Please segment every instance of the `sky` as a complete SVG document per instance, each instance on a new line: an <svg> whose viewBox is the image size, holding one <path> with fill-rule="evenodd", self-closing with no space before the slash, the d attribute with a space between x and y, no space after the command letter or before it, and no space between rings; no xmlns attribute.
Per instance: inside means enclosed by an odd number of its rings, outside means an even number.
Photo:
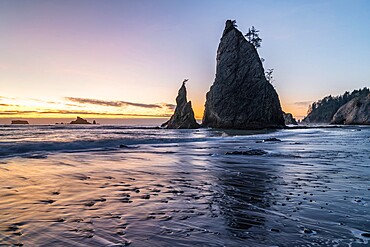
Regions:
<svg viewBox="0 0 370 247"><path fill-rule="evenodd" d="M183 80L187 77L188 100L192 101L196 117L202 118L206 93L214 81L217 49L226 19L235 19L240 30L245 34L252 25L261 31L262 45L258 52L265 60L264 69L274 68L274 86L278 93L284 110L299 118L305 116L309 104L328 95L337 95L370 85L370 0L289 1L205 0L138 0L134 1L116 0L105 1L83 0L30 0L26 1L0 0L0 118L67 118L79 115L83 117L114 118L169 117L173 110L176 96Z"/></svg>

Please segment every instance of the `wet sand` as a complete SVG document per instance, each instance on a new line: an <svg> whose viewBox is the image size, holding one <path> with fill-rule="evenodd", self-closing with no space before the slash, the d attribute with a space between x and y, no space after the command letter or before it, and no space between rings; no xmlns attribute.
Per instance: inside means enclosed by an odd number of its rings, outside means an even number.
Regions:
<svg viewBox="0 0 370 247"><path fill-rule="evenodd" d="M47 155L34 155L27 158L15 157L0 160L0 245L23 246L223 246L370 246L370 157L369 153L370 139L370 128L364 128L360 132L355 129L321 130L285 130L259 135L182 143L146 144L131 146L123 146L114 150L102 150L85 152L51 153ZM262 150L267 153L245 152L251 150ZM232 156L227 152L243 151ZM273 137L279 140L263 141Z"/></svg>

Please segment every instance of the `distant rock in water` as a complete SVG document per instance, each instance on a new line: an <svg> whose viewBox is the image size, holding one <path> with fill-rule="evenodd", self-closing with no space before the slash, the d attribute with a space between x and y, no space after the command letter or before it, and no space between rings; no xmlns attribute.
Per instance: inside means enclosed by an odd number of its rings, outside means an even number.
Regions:
<svg viewBox="0 0 370 247"><path fill-rule="evenodd" d="M262 63L255 47L245 39L243 35L233 24L231 20L228 20L219 45L217 53L216 77L214 82L206 96L205 110L202 125L206 127L229 129L252 129L279 128L284 126L284 120L280 103L278 96L273 86L266 80Z"/></svg>
<svg viewBox="0 0 370 247"><path fill-rule="evenodd" d="M200 126L196 121L194 115L193 109L192 108L191 101L187 102L187 93L185 85L186 80L185 79L181 87L178 92L178 97L177 95L176 101L177 105L174 113L169 120L161 125L161 127L165 127L169 129L195 129L200 127Z"/></svg>
<svg viewBox="0 0 370 247"><path fill-rule="evenodd" d="M285 121L285 125L298 125L296 120L291 113L287 113L283 112L283 116Z"/></svg>
<svg viewBox="0 0 370 247"><path fill-rule="evenodd" d="M267 152L263 150L257 149L250 149L252 150L242 151L238 151L226 152L225 155L262 155L267 154Z"/></svg>
<svg viewBox="0 0 370 247"><path fill-rule="evenodd" d="M23 125L21 124L25 125L23 124L29 124L29 122L25 120L13 120L12 119L11 124L18 124Z"/></svg>
<svg viewBox="0 0 370 247"><path fill-rule="evenodd" d="M355 90L351 92L346 91L343 95L335 96L330 96L332 95L327 96L322 99L312 103L309 107L307 116L301 122L305 124L316 123L324 123L328 124L334 121L333 117L336 113L341 107L349 102L353 99L359 97L364 97L370 94L370 89L365 87L362 89Z"/></svg>
<svg viewBox="0 0 370 247"><path fill-rule="evenodd" d="M354 124L365 125L370 125L370 93L369 95L360 97L357 97L353 99L341 107L339 109L335 114L331 122L331 123L336 124L346 124L350 125Z"/></svg>
<svg viewBox="0 0 370 247"><path fill-rule="evenodd" d="M70 122L70 124L91 124L91 123L84 119L80 117L77 117L77 119L73 121Z"/></svg>

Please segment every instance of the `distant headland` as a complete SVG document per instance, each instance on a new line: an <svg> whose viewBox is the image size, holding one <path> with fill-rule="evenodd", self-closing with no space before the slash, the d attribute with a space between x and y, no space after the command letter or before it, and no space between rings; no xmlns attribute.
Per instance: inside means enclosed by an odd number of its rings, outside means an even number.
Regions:
<svg viewBox="0 0 370 247"><path fill-rule="evenodd" d="M351 93L347 91L343 95L335 96L328 95L322 99L312 103L309 107L307 116L302 120L302 123L307 124L341 124L352 125L356 124L361 125L370 125L370 89L365 87L365 88L352 91Z"/></svg>

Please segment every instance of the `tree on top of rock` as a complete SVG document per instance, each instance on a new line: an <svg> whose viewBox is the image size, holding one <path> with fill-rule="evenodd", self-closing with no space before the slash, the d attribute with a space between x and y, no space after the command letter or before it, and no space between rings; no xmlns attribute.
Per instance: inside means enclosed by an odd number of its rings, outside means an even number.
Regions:
<svg viewBox="0 0 370 247"><path fill-rule="evenodd" d="M253 25L250 29L249 27L248 33L244 36L247 38L247 41L254 45L256 49L262 46L261 45L262 40L259 36L259 30L255 29L255 28Z"/></svg>
<svg viewBox="0 0 370 247"><path fill-rule="evenodd" d="M265 73L266 80L270 83L272 84L274 82L273 75L272 76L274 69L268 69Z"/></svg>

